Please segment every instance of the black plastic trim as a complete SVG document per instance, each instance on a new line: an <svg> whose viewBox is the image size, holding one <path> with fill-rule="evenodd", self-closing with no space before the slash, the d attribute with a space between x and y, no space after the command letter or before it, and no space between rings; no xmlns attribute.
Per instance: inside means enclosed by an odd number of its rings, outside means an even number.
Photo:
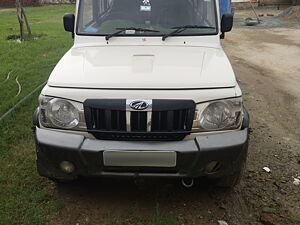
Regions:
<svg viewBox="0 0 300 225"><path fill-rule="evenodd" d="M195 102L192 100L182 100L164 99L153 99L153 101L152 105L153 111L164 111L175 110L179 110L188 108L194 110L195 112Z"/></svg>
<svg viewBox="0 0 300 225"><path fill-rule="evenodd" d="M242 129L249 128L250 122L250 116L246 108L244 106L243 108L244 116L242 124Z"/></svg>
<svg viewBox="0 0 300 225"><path fill-rule="evenodd" d="M218 177L228 175L239 169L240 160L247 152L249 134L248 129L224 133L212 134L201 136L197 136L195 139L175 142L134 142L94 140L86 138L82 135L65 133L51 130L36 128L36 133L35 138L37 150L37 165L40 175L52 178L73 178L79 176L129 176L162 177L188 177L211 176L205 173L204 168L207 163L218 160L223 166L220 171L212 176ZM168 171L164 168L158 171L154 170L156 168L147 168L151 171L134 171L130 168L126 168L116 171L116 167L107 169L103 164L103 159L102 152L110 149L124 151L138 150L139 151L164 151L169 150L176 151L178 156L177 160L176 171ZM76 171L70 175L62 173L57 166L63 159L75 163ZM111 169L116 172L107 172ZM125 169L129 169L130 173Z"/></svg>
<svg viewBox="0 0 300 225"><path fill-rule="evenodd" d="M110 110L126 110L126 99L88 99L83 102L85 110L89 107L96 108L98 108Z"/></svg>
<svg viewBox="0 0 300 225"><path fill-rule="evenodd" d="M141 141L176 141L183 140L186 136L187 135L191 134L191 131L166 132L136 132L116 131L110 131L88 130L88 132L92 133L96 138L104 140L111 140L134 141L132 140Z"/></svg>
<svg viewBox="0 0 300 225"><path fill-rule="evenodd" d="M35 128L36 127L40 127L39 122L39 118L38 120L39 114L39 106L34 112L32 117L33 127Z"/></svg>
<svg viewBox="0 0 300 225"><path fill-rule="evenodd" d="M147 111L131 112L131 118L133 118L135 112L136 113L140 114L136 119L131 119L131 127L131 131L126 131L126 120L125 116L126 106L126 99L88 99L83 102L87 127L87 131L93 134L97 139L112 140L182 140L187 135L191 133L196 104L193 100L156 99L152 99L152 130L148 132L146 127L147 122L142 115ZM175 117L174 113L180 111L178 115L181 119L174 126L174 122ZM117 120L119 125L121 124L122 129L118 126L113 125L113 121ZM114 117L112 116L113 111L118 111ZM168 121L165 120L166 112L168 115ZM165 116L161 115L162 112Z"/></svg>

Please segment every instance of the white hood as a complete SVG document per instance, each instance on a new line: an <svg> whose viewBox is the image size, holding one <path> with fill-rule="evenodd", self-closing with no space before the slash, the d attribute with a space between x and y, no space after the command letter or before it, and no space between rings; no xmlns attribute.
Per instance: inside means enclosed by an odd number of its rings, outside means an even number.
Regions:
<svg viewBox="0 0 300 225"><path fill-rule="evenodd" d="M206 47L175 46L100 46L96 47L74 47L63 57L54 70L49 78L48 82L48 86L61 87L96 88L148 89L175 89L208 88L234 87L236 83L235 77L230 64L225 54L222 49Z"/></svg>

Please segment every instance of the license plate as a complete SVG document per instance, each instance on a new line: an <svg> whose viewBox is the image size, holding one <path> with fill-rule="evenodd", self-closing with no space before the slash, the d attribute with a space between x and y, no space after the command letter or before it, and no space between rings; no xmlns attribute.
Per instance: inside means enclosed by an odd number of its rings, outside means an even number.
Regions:
<svg viewBox="0 0 300 225"><path fill-rule="evenodd" d="M172 151L116 151L110 150L112 151L104 151L103 154L103 162L105 166L127 166L148 167L175 167L176 165L176 152Z"/></svg>

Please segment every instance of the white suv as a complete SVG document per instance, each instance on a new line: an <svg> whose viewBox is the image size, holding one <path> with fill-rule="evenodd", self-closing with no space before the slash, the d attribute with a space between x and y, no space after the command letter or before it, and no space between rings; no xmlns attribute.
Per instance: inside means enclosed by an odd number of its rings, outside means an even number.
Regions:
<svg viewBox="0 0 300 225"><path fill-rule="evenodd" d="M81 176L104 176L167 177L181 178L185 186L191 186L195 177L206 176L216 180L218 185L233 186L238 182L247 157L249 117L243 105L242 94L229 61L220 45L220 38L224 38L224 33L231 30L233 18L232 14L224 14L221 19L218 0L77 0L76 14L65 14L64 19L65 29L73 34L74 45L57 64L39 98L39 106L34 115L34 122L38 172L43 176L59 181L72 180Z"/></svg>

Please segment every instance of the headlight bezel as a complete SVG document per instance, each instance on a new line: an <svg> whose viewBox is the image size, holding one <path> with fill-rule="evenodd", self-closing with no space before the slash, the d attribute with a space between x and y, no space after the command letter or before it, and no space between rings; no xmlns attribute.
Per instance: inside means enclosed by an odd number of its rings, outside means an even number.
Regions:
<svg viewBox="0 0 300 225"><path fill-rule="evenodd" d="M86 125L84 113L84 108L82 103L75 101L67 99L48 96L40 95L39 100L39 107L40 111L39 116L39 122L41 126L48 128L60 129L71 130L86 131ZM53 115L51 115L51 104L53 104L56 102L65 103L71 107L71 108L74 107L74 109L78 115L77 120L78 118L78 123L70 124L62 124L56 123L53 119Z"/></svg>
<svg viewBox="0 0 300 225"><path fill-rule="evenodd" d="M200 132L214 132L232 130L237 130L241 128L243 119L243 106L242 97L234 97L236 98L231 98L215 100L200 103L196 105L195 115L194 118L192 130L193 133ZM203 119L204 113L206 113L214 104L220 104L224 106L225 107L227 107L226 110L230 110L231 116L229 119L232 121L222 126L217 127L217 126L209 128L204 126L203 125Z"/></svg>

